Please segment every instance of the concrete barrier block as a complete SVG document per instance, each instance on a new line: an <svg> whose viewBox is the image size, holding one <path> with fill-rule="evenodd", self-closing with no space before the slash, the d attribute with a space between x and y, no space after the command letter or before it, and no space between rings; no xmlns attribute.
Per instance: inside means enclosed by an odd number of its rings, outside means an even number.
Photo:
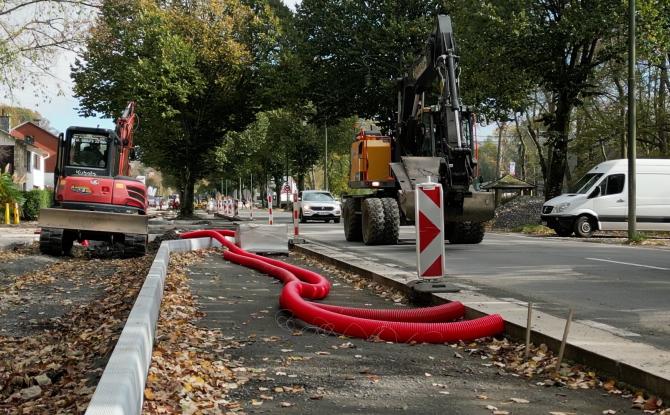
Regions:
<svg viewBox="0 0 670 415"><path fill-rule="evenodd" d="M199 238L195 239L164 241L160 247L128 317L125 325L93 395L86 412L87 415L140 415L143 403L143 393L150 364L156 329L171 252L181 252L220 246L219 242L208 238Z"/></svg>

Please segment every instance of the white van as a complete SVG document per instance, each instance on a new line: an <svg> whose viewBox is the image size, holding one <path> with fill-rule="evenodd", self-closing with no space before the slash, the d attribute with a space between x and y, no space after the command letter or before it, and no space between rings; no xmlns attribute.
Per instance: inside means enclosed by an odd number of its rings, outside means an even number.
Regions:
<svg viewBox="0 0 670 415"><path fill-rule="evenodd" d="M542 221L560 236L570 236L573 232L579 237L590 237L595 230L627 230L628 200L628 185L627 181L628 159L619 159L600 163L583 176L576 184L571 193L563 194L548 201L543 205L541 217ZM636 213L638 230L670 231L670 159L636 159Z"/></svg>

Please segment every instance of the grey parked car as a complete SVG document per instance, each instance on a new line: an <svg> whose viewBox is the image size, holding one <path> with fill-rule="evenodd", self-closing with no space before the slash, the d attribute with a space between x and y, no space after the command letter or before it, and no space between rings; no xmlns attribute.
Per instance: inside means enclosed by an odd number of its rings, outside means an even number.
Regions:
<svg viewBox="0 0 670 415"><path fill-rule="evenodd" d="M329 192L321 190L307 190L299 193L299 212L300 222L304 223L310 220L317 220L327 222L331 220L335 223L339 223L341 215L341 207L340 202L335 199Z"/></svg>

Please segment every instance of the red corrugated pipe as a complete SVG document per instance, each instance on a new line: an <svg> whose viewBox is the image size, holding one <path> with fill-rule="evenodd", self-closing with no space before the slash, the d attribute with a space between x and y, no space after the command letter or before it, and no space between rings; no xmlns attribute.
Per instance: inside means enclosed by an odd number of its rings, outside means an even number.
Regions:
<svg viewBox="0 0 670 415"><path fill-rule="evenodd" d="M504 331L504 320L497 314L472 320L455 322L449 321L463 316L465 309L459 301L433 307L410 309L361 309L308 302L305 298L315 300L325 298L330 290L330 284L326 278L316 273L284 262L247 252L238 247L224 236L234 237L236 232L228 230L204 230L185 233L181 238L212 237L228 249L223 254L225 259L244 266L255 269L279 279L285 284L280 296L280 305L291 312L298 318L308 323L338 334L367 339L376 338L387 341L400 342L412 342L441 343L475 339L494 335Z"/></svg>

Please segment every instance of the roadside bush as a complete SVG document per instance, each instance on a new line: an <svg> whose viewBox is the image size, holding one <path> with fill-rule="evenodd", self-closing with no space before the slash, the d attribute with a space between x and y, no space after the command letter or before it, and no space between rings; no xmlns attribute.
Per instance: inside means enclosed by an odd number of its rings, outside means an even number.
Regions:
<svg viewBox="0 0 670 415"><path fill-rule="evenodd" d="M12 206L15 202L21 205L24 203L24 198L21 191L19 190L13 182L11 175L4 173L0 175L0 206L4 212L5 203L10 203Z"/></svg>
<svg viewBox="0 0 670 415"><path fill-rule="evenodd" d="M49 207L51 203L52 195L51 191L36 189L24 192L25 202L23 206L22 216L24 220L37 220L41 208Z"/></svg>

